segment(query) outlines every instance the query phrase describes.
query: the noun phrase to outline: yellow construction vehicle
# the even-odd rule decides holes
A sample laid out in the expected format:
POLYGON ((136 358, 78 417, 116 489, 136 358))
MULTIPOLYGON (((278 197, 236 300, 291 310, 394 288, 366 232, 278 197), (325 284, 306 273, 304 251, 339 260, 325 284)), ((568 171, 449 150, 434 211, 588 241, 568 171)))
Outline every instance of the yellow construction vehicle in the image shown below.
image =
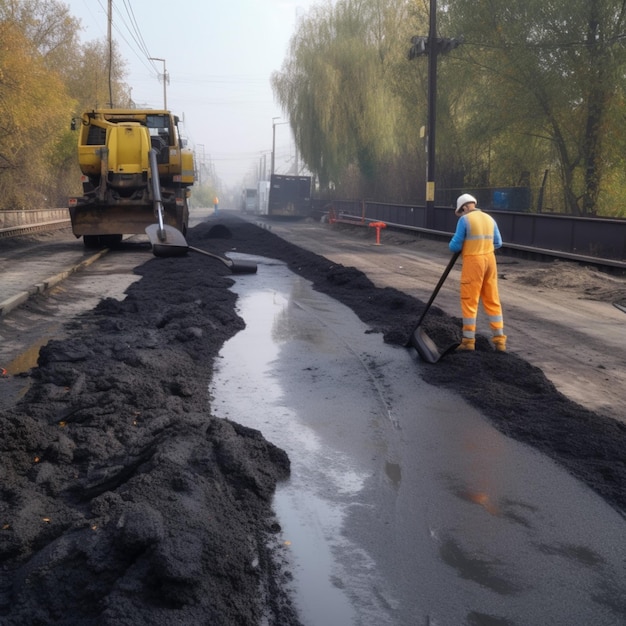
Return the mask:
POLYGON ((179 118, 167 110, 119 109, 100 109, 84 113, 80 119, 73 121, 72 127, 78 130, 78 159, 82 174, 83 196, 69 197, 69 209, 73 233, 77 238, 82 236, 86 248, 118 244, 123 235, 144 233, 146 228, 157 220, 157 205, 161 214, 163 223, 176 229, 184 235, 187 229, 189 216, 188 202, 195 175, 192 151, 184 146, 178 130, 179 118))

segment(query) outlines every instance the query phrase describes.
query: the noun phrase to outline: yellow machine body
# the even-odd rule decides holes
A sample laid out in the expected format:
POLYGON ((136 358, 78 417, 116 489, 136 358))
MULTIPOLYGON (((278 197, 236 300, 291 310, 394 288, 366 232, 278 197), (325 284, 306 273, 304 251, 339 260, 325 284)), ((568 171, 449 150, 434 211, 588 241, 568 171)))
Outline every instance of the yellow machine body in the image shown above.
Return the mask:
POLYGON ((164 222, 185 233, 188 225, 188 201, 191 187, 195 181, 195 170, 192 150, 184 147, 178 131, 178 118, 169 111, 146 109, 104 109, 87 112, 82 115, 78 132, 78 160, 83 178, 83 196, 69 198, 69 208, 73 231, 76 237, 84 236, 85 245, 102 243, 101 238, 143 233, 146 227, 155 222, 154 200, 150 181, 154 175, 158 177, 162 200, 164 222), (150 149, 155 151, 158 172, 151 172, 149 156, 150 149))

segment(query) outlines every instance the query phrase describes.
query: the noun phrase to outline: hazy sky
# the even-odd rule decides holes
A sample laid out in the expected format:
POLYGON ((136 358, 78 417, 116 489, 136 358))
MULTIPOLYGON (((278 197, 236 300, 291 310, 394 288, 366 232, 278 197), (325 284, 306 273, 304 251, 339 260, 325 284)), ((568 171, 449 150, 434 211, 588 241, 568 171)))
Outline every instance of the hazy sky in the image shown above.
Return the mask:
MULTIPOLYGON (((247 175, 257 171, 263 152, 269 169, 272 144, 272 118, 276 118, 276 173, 286 173, 294 151, 288 124, 278 124, 286 119, 274 99, 269 80, 273 71, 280 70, 298 18, 319 0, 113 0, 113 37, 127 63, 127 82, 132 88, 132 99, 139 106, 162 109, 164 100, 162 76, 164 64, 160 61, 149 61, 147 57, 164 58, 169 80, 166 90, 168 108, 184 119, 186 134, 198 154, 204 153, 206 161, 211 160, 223 185, 240 187, 247 175)), ((63 0, 73 15, 81 20, 83 28, 82 41, 107 38, 108 0, 63 0)))

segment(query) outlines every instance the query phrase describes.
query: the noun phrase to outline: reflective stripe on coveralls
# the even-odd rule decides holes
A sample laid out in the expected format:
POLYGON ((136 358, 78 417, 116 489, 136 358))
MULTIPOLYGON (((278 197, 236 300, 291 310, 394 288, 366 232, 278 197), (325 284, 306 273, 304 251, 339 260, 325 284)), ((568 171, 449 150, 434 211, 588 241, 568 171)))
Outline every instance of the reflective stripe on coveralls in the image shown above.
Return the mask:
POLYGON ((503 327, 503 319, 497 284, 497 269, 494 251, 494 240, 495 222, 491 217, 479 210, 473 210, 460 219, 465 221, 466 233, 462 248, 463 262, 461 276, 461 307, 463 319, 463 337, 467 339, 475 339, 476 329, 476 321, 479 301, 481 299, 494 337, 504 336, 503 327))

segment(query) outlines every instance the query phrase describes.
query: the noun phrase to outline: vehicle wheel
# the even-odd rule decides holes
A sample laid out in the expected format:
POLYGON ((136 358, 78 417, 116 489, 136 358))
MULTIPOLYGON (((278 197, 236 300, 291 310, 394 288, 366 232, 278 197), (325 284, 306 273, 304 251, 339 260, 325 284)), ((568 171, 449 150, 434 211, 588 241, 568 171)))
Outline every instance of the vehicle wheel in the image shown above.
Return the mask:
POLYGON ((100 237, 96 235, 84 235, 83 240, 84 248, 89 249, 97 249, 101 247, 100 237))
POLYGON ((120 244, 122 240, 122 234, 115 234, 113 235, 103 235, 99 236, 101 246, 105 247, 114 248, 120 244))

